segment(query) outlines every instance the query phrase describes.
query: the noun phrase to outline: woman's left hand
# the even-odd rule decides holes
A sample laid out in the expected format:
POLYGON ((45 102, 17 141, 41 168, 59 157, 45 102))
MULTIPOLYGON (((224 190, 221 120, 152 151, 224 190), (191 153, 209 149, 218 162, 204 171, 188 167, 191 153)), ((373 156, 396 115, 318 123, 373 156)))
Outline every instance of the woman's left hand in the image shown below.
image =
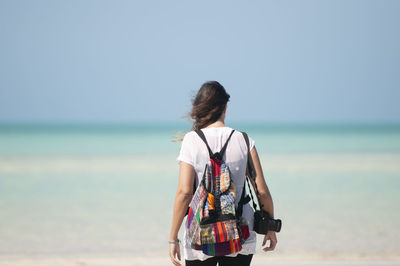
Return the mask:
POLYGON ((181 259, 180 252, 180 248, 179 243, 175 244, 169 244, 169 252, 170 258, 173 264, 177 266, 179 266, 181 265, 180 261, 181 259), (175 258, 177 257, 178 259, 175 258))

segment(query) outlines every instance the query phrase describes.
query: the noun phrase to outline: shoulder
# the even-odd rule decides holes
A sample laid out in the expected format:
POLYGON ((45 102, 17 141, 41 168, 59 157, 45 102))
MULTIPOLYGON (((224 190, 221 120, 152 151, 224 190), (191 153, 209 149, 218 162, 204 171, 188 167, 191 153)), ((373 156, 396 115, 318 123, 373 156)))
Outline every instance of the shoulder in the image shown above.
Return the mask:
POLYGON ((187 132, 184 136, 183 140, 185 141, 185 140, 187 141, 192 139, 196 136, 194 135, 197 135, 195 131, 194 130, 190 130, 192 131, 187 132))
POLYGON ((232 136, 233 137, 235 136, 237 138, 242 138, 244 141, 244 134, 242 134, 246 132, 244 132, 234 128, 228 127, 226 128, 227 132, 232 132, 230 131, 234 130, 234 132, 232 136))
POLYGON ((197 133, 193 130, 188 132, 184 135, 182 142, 182 146, 190 146, 196 141, 195 139, 197 135, 197 133))
POLYGON ((235 128, 235 134, 232 135, 235 135, 237 139, 245 145, 247 146, 246 139, 246 135, 249 141, 249 146, 250 150, 254 147, 255 143, 254 139, 245 131, 236 130, 235 128))

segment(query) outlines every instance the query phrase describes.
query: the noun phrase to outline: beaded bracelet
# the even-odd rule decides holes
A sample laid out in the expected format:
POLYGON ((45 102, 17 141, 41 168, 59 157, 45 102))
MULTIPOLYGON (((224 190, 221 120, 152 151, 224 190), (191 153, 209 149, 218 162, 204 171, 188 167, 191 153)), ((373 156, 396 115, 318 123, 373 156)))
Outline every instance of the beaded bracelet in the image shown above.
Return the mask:
POLYGON ((174 241, 168 241, 169 244, 178 244, 181 242, 179 241, 181 240, 177 239, 174 241))

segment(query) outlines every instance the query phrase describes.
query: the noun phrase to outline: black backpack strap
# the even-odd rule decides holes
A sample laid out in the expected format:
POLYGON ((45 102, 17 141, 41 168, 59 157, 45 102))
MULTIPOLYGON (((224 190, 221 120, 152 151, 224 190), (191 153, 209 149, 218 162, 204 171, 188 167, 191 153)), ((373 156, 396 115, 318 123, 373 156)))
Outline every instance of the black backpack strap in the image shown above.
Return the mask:
POLYGON ((249 196, 250 195, 246 195, 245 197, 245 183, 244 183, 240 200, 239 199, 238 207, 236 211, 236 217, 241 217, 243 212, 243 206, 248 203, 251 200, 249 196))
POLYGON ((216 152, 215 155, 210 148, 206 138, 202 130, 200 129, 199 129, 195 131, 204 142, 206 145, 211 159, 212 158, 218 158, 218 156, 221 160, 226 150, 227 146, 228 143, 235 130, 233 129, 230 134, 228 138, 225 143, 220 152, 216 152))
POLYGON ((221 158, 223 156, 225 152, 229 141, 235 130, 233 129, 230 134, 223 147, 219 153, 221 154, 221 158))
POLYGON ((199 129, 195 131, 204 142, 206 144, 210 157, 210 159, 213 155, 213 153, 209 146, 206 138, 202 130, 200 129, 199 129))

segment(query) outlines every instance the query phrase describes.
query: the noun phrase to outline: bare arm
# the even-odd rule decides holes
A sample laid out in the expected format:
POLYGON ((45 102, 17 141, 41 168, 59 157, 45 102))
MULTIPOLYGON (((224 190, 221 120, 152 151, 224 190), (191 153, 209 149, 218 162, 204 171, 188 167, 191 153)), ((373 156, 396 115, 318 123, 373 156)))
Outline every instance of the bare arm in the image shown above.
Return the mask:
MULTIPOLYGON (((257 186, 258 194, 259 192, 258 198, 261 203, 263 207, 262 209, 270 214, 272 219, 274 216, 274 209, 272 197, 269 190, 264 177, 259 157, 257 151, 254 146, 250 153, 254 166, 256 172, 256 176, 255 181, 257 186)), ((268 240, 270 241, 270 245, 262 248, 265 251, 270 251, 274 250, 277 243, 276 232, 274 231, 268 231, 267 235, 265 235, 263 241, 262 246, 265 246, 268 240)))
MULTIPOLYGON (((193 187, 195 175, 195 171, 192 165, 181 161, 180 163, 179 176, 178 186, 175 198, 173 213, 172 224, 170 234, 170 241, 176 241, 178 234, 180 228, 187 209, 189 205, 193 195, 193 187)), ((179 244, 170 244, 170 253, 171 261, 176 265, 180 265, 180 262, 174 257, 177 256, 179 260, 181 259, 180 254, 179 244)))

